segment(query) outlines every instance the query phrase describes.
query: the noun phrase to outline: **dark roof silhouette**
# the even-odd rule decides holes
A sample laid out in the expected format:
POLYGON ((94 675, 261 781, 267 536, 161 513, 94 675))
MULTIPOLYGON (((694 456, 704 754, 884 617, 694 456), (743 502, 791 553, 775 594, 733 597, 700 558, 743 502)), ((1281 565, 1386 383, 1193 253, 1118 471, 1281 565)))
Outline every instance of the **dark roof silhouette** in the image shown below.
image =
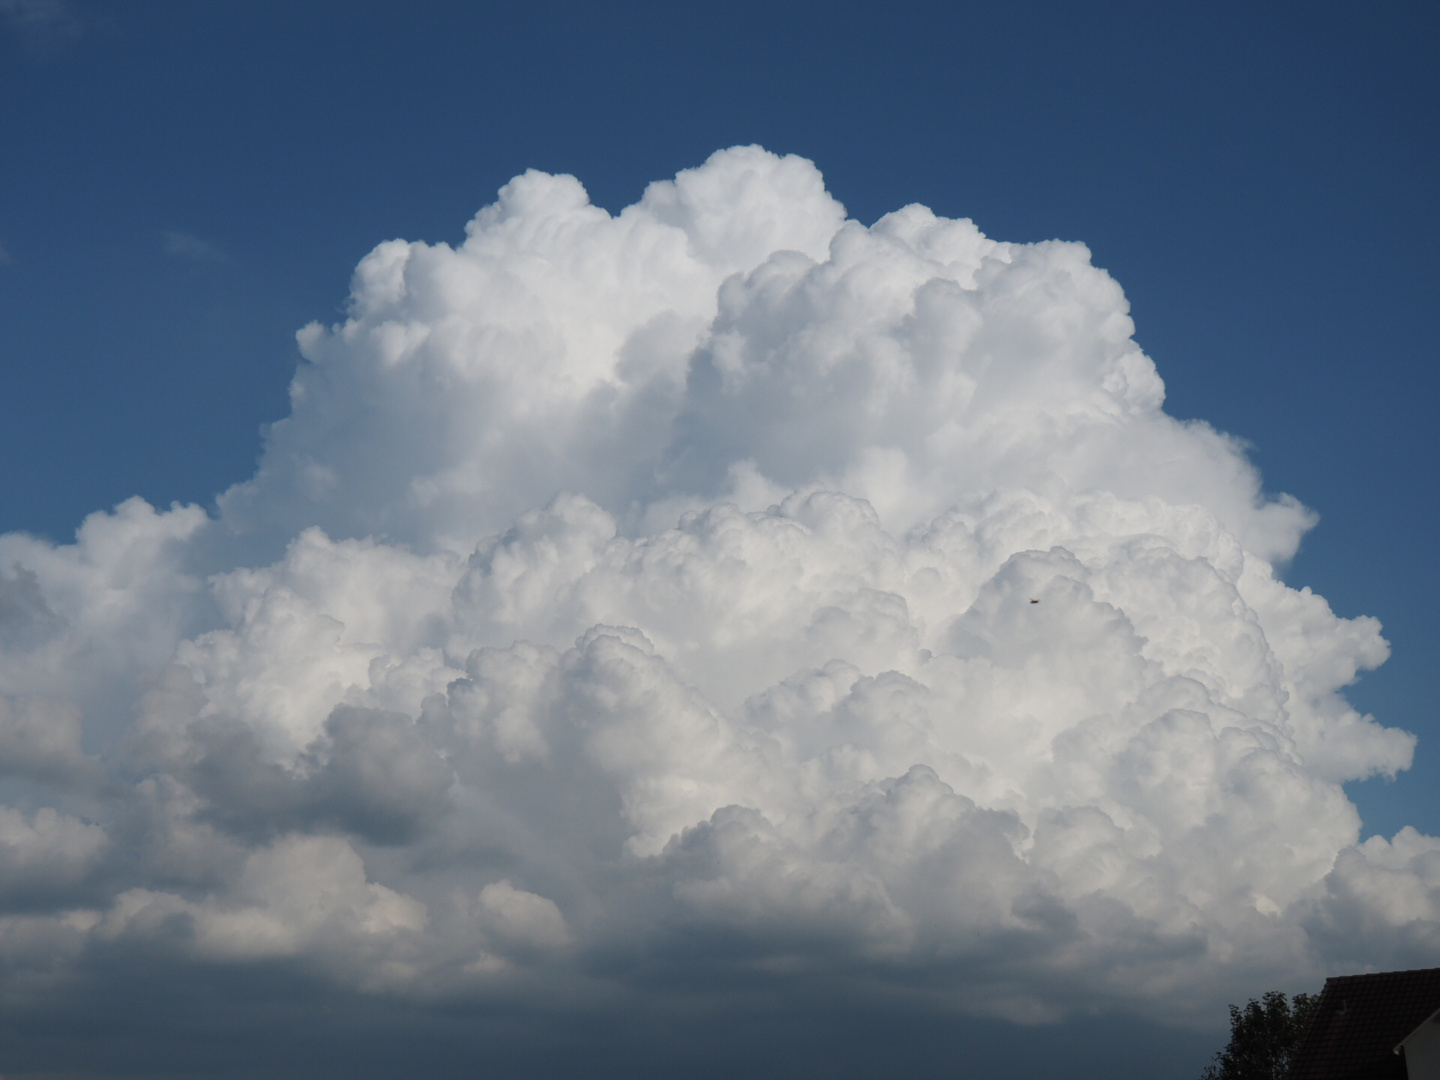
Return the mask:
POLYGON ((1287 1080, 1407 1080, 1403 1058, 1393 1052, 1396 1046, 1440 1007, 1440 968, 1435 968, 1327 978, 1311 1026, 1297 1046, 1287 1080))

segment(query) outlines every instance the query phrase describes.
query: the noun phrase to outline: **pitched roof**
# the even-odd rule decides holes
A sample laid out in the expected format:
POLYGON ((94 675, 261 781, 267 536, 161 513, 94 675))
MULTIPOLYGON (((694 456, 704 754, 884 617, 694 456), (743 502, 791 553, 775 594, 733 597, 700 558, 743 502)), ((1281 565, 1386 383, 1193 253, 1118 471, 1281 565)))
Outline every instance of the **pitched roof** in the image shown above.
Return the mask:
POLYGON ((1404 1080, 1406 1074, 1402 1058, 1393 1052, 1397 1045, 1440 1006, 1440 968, 1424 969, 1327 978, 1309 1030, 1302 1038, 1292 1059, 1288 1080, 1404 1080))

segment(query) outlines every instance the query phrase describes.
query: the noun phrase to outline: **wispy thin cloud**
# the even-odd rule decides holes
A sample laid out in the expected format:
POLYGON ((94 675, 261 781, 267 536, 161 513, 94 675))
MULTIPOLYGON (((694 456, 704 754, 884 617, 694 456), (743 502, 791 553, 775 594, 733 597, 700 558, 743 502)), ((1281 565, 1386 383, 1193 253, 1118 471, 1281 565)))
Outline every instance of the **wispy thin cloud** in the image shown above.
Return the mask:
POLYGON ((222 263, 230 261, 228 254, 216 245, 192 233, 181 231, 169 230, 162 233, 162 246, 166 254, 186 261, 200 263, 222 263))
POLYGON ((9 29, 29 50, 45 52, 64 46, 79 37, 92 25, 92 20, 66 0, 0 0, 0 24, 9 29))

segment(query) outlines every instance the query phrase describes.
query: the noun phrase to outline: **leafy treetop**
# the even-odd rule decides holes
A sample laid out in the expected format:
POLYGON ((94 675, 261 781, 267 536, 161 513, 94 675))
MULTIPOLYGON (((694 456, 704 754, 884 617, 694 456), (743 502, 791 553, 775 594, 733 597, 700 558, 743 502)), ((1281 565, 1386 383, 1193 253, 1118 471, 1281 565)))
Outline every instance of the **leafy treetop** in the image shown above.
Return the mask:
POLYGON ((1270 990, 1259 1000, 1251 999, 1244 1009, 1230 1004, 1231 1036, 1229 1045, 1215 1055, 1215 1061, 1202 1072, 1201 1080, 1284 1080, 1288 1071, 1292 1055, 1313 1019, 1320 995, 1297 994, 1289 1001, 1284 993, 1270 990))

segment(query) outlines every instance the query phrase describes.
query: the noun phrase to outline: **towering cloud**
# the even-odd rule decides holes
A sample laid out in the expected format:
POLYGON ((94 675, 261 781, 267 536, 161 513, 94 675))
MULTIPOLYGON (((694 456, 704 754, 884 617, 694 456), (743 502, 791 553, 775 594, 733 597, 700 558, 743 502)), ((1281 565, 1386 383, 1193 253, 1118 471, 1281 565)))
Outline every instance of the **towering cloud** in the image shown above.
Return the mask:
POLYGON ((1105 1008, 1183 1022, 1239 991, 1315 978, 1332 965, 1440 962, 1440 840, 1409 831, 1364 842, 1342 782, 1407 768, 1415 739, 1354 712, 1339 691, 1388 653, 1375 620, 1336 618, 1323 599, 1276 577, 1315 517, 1290 496, 1268 497, 1236 440, 1164 414, 1162 380, 1136 344, 1122 291, 1078 243, 1008 244, 910 205, 867 227, 847 219, 810 162, 738 147, 649 190, 618 217, 592 206, 576 179, 527 172, 470 223, 460 246, 387 241, 360 262, 344 323, 304 328, 290 416, 270 427, 257 475, 220 496, 217 515, 132 501, 88 519, 68 547, 12 533, 0 546, 0 995, 56 1002, 115 977, 114 955, 176 974, 283 962, 331 990, 442 1008, 455 1001, 631 1013, 724 984, 729 1004, 784 989, 858 1007, 898 992, 937 1007, 1032 1021, 1105 1008))

